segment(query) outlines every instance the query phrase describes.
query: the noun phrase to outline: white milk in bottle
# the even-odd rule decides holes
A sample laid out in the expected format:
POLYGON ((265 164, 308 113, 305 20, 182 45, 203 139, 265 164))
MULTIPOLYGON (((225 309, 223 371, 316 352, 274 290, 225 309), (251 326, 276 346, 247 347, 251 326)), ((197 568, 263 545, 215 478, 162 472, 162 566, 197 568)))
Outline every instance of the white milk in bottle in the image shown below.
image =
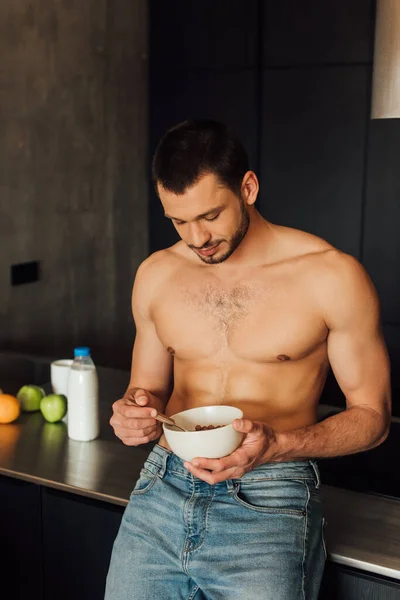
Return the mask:
POLYGON ((79 347, 74 349, 74 361, 70 368, 68 380, 68 391, 67 395, 68 401, 68 435, 71 439, 81 441, 89 441, 98 437, 99 433, 99 412, 98 389, 98 380, 96 368, 90 356, 90 349, 87 347, 79 347))

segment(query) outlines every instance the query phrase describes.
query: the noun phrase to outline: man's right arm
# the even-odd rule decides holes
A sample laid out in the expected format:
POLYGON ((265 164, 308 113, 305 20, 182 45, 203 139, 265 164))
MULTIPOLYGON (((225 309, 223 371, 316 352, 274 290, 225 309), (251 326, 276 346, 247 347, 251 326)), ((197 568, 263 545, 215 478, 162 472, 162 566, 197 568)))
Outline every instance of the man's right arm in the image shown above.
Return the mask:
POLYGON ((139 267, 135 280, 132 296, 132 310, 136 328, 136 336, 133 349, 130 383, 123 398, 113 404, 113 415, 110 421, 116 435, 127 445, 139 445, 159 438, 162 431, 160 423, 153 418, 152 411, 163 412, 171 392, 173 376, 173 359, 162 344, 159 339, 151 313, 151 303, 159 283, 157 273, 159 264, 154 265, 154 260, 152 256, 139 267), (135 407, 133 403, 139 404, 141 408, 135 407))

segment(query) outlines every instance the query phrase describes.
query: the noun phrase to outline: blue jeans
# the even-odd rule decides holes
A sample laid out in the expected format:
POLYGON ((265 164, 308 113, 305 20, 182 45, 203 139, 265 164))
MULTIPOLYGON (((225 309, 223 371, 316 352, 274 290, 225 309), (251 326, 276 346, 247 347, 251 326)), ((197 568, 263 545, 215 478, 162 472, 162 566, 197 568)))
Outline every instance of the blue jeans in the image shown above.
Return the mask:
POLYGON ((126 508, 113 549, 106 587, 105 600, 317 600, 326 556, 323 538, 323 521, 320 498, 318 469, 314 461, 302 461, 265 464, 247 473, 243 477, 211 485, 191 475, 178 457, 157 444, 148 457, 126 508))

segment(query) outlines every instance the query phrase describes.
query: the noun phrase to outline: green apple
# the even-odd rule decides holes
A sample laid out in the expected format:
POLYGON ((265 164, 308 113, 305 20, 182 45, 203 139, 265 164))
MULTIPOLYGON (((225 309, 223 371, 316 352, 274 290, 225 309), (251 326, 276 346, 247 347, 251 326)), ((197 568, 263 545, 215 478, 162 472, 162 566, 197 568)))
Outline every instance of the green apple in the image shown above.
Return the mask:
POLYGON ((44 417, 48 422, 53 423, 61 421, 67 412, 67 399, 65 395, 59 394, 51 394, 41 399, 40 405, 40 409, 44 417))
POLYGON ((17 397, 20 402, 22 411, 30 412, 39 411, 41 399, 46 395, 43 389, 35 385, 24 385, 18 392, 17 397))

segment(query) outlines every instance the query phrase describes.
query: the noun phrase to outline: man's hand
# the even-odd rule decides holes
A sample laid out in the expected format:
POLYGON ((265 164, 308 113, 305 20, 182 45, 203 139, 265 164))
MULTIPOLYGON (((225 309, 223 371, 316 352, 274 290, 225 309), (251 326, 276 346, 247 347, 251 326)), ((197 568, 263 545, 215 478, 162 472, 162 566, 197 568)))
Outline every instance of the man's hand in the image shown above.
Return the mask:
POLYGON ((109 421, 114 430, 115 435, 122 440, 123 443, 129 446, 136 446, 150 442, 159 438, 162 432, 162 424, 154 418, 158 411, 162 411, 162 403, 156 396, 145 390, 137 388, 131 388, 126 393, 123 398, 117 401, 113 405, 113 415, 109 421), (140 407, 135 406, 136 403, 140 407))
POLYGON ((260 422, 254 422, 245 419, 241 420, 237 419, 233 421, 233 427, 238 431, 244 433, 244 438, 240 447, 229 455, 220 459, 196 458, 189 462, 185 462, 184 465, 193 475, 203 480, 212 485, 229 479, 242 477, 245 473, 266 462, 272 462, 277 461, 278 453, 275 432, 266 423, 260 422))

